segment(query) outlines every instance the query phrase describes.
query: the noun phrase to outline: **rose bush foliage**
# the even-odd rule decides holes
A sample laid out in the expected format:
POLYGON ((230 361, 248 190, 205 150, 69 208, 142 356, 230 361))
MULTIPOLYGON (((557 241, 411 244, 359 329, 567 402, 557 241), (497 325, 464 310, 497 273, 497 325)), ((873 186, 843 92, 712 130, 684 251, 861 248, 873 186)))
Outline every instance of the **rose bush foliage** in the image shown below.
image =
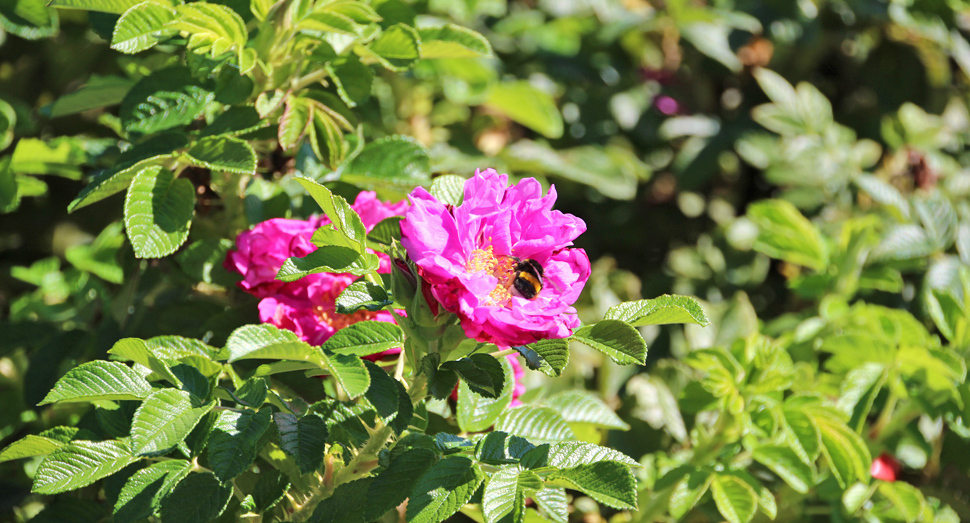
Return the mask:
POLYGON ((21 521, 592 521, 954 521, 970 517, 966 366, 970 248, 965 144, 970 143, 966 9, 958 2, 547 2, 349 1, 217 2, 12 0, 0 8, 0 374, 0 518, 21 521), (542 289, 533 300, 514 291, 517 261, 532 259, 543 268, 542 289))

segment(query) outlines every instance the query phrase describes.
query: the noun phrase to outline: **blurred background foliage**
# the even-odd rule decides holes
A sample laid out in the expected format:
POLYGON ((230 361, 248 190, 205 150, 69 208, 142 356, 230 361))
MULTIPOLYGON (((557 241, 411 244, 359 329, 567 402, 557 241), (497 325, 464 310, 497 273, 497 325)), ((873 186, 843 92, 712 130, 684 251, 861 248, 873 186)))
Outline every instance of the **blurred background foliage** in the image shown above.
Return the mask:
MULTIPOLYGON (((452 21, 485 34, 495 57, 427 60, 402 75, 378 69, 369 99, 355 108, 369 140, 398 133, 411 136, 430 150, 431 173, 468 174, 487 167, 556 184, 560 209, 583 217, 590 230, 576 241, 594 259, 594 272, 578 308, 584 320, 597 320, 615 303, 671 292, 699 296, 714 324, 710 328, 643 328, 650 350, 646 369, 623 368, 576 346, 564 380, 528 373, 529 401, 569 388, 590 389, 621 415, 622 422, 575 424, 576 432, 642 459, 640 512, 619 514, 584 497, 572 500, 573 521, 745 520, 773 516, 782 521, 952 521, 970 517, 970 429, 964 421, 970 390, 964 382, 970 318, 970 204, 970 108, 970 3, 959 0, 667 0, 425 0, 398 4, 420 19, 452 21), (886 451, 903 464, 902 481, 867 483, 871 459, 886 451), (801 448, 781 435, 810 413, 822 448, 801 448), (725 478, 742 478, 733 518, 724 511, 725 478), (765 449, 806 455, 784 475, 765 449), (825 416, 844 420, 855 436, 826 431, 825 416), (835 406, 790 404, 798 393, 808 393, 835 406), (860 443, 841 466, 828 451, 860 443), (753 487, 762 485, 774 493, 772 502, 753 487)), ((345 191, 373 188, 384 198, 399 199, 410 189, 386 180, 344 178, 317 160, 308 145, 291 161, 259 164, 259 176, 241 182, 210 179, 204 169, 190 174, 198 191, 196 226, 185 249, 163 260, 137 260, 122 233, 120 196, 67 214, 85 179, 119 155, 115 108, 85 107, 85 94, 120 99, 133 83, 167 64, 164 54, 120 55, 103 38, 117 15, 45 8, 44 0, 0 0, 0 210, 0 418, 0 438, 4 443, 57 424, 96 425, 89 412, 34 407, 62 373, 82 361, 104 357, 117 338, 175 334, 197 337, 218 346, 237 325, 257 321, 255 302, 233 288, 219 257, 239 229, 276 216, 304 217, 314 209, 291 176, 304 173, 345 191)), ((28 494, 33 461, 0 463, 0 520, 27 521, 51 500, 28 494)), ((61 498, 33 520, 59 520, 61 498)))

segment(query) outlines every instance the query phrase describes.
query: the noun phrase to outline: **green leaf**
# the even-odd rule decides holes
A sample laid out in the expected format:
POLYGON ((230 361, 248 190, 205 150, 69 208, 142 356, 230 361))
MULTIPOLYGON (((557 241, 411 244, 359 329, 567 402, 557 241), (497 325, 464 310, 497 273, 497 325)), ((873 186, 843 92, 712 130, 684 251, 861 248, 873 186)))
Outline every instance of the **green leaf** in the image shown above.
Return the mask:
POLYGON ((439 523, 450 517, 469 501, 484 479, 484 475, 478 466, 469 459, 461 456, 441 460, 419 477, 411 491, 407 508, 407 522, 412 523, 439 523))
POLYGON ((397 24, 385 29, 381 34, 366 50, 381 62, 383 66, 393 71, 403 71, 410 67, 414 61, 420 58, 421 48, 419 37, 414 29, 404 24, 397 24))
POLYGON ((281 147, 285 150, 290 150, 295 148, 310 130, 313 122, 314 105, 309 99, 291 96, 287 98, 284 111, 280 120, 278 131, 278 140, 281 147))
POLYGON ((445 204, 449 204, 454 206, 458 206, 462 204, 464 193, 464 187, 466 180, 464 177, 449 174, 436 177, 433 181, 429 193, 439 201, 445 204))
POLYGON ((171 460, 155 463, 138 471, 128 479, 118 495, 118 499, 114 507, 114 522, 119 523, 132 523, 143 520, 155 514, 160 510, 162 501, 180 481, 188 475, 192 468, 192 464, 185 460, 171 460))
POLYGON ((901 482, 881 482, 877 488, 879 493, 888 500, 898 511, 902 519, 908 523, 913 523, 921 520, 927 505, 926 501, 922 493, 916 488, 908 484, 901 482))
POLYGON ((188 48, 197 54, 207 54, 212 58, 217 58, 229 51, 235 50, 241 74, 247 74, 255 65, 255 49, 246 49, 248 34, 244 21, 235 11, 224 5, 200 2, 176 6, 177 16, 165 26, 168 28, 189 33, 188 48))
POLYGON ((32 492, 40 494, 55 494, 80 488, 115 473, 136 460, 125 443, 113 440, 97 442, 79 440, 66 445, 49 454, 39 466, 35 475, 32 492))
POLYGON ((91 273, 109 282, 119 284, 123 282, 124 272, 117 256, 125 241, 123 233, 123 222, 113 222, 104 228, 90 244, 80 244, 69 247, 65 252, 65 256, 70 263, 80 270, 91 273))
POLYGON ((777 445, 762 445, 754 450, 752 455, 753 459, 769 468, 797 492, 805 494, 815 483, 813 468, 807 464, 789 447, 777 445))
POLYGON ((359 104, 366 102, 370 96, 374 75, 370 67, 362 63, 356 55, 348 55, 327 64, 326 68, 333 80, 340 98, 350 107, 355 107, 359 104))
POLYGON ((258 111, 252 106, 233 106, 218 116, 207 126, 202 130, 199 136, 203 137, 223 135, 228 136, 237 136, 266 128, 269 125, 267 121, 262 119, 258 111))
MULTIPOLYGON (((270 358, 262 354, 271 352, 276 345, 302 347, 302 352, 309 352, 313 348, 299 339, 297 335, 291 331, 285 329, 281 329, 269 324, 253 324, 240 327, 234 330, 227 339, 226 348, 229 354, 228 361, 231 363, 243 359, 270 358)), ((280 359, 290 359, 288 358, 276 358, 280 359)))
POLYGON ((361 152, 343 169, 342 179, 352 182, 358 179, 368 182, 380 183, 409 188, 429 181, 431 173, 431 162, 428 150, 413 138, 395 135, 375 140, 365 145, 361 152))
POLYGON ((114 167, 95 176, 68 207, 68 212, 72 212, 104 199, 127 188, 136 174, 149 165, 175 157, 174 151, 188 144, 187 139, 184 135, 173 133, 164 133, 150 138, 145 141, 134 146, 120 155, 114 167))
POLYGON ((361 478, 338 486, 331 496, 319 503, 306 523, 364 523, 363 514, 365 506, 371 502, 367 497, 370 485, 374 482, 374 478, 361 478))
POLYGON ((488 398, 497 398, 502 392, 505 382, 505 374, 501 363, 495 358, 487 354, 473 354, 469 357, 446 362, 441 365, 441 369, 453 371, 468 385, 470 389, 488 398))
POLYGON ((368 489, 367 502, 364 507, 364 520, 369 521, 376 520, 405 501, 416 478, 421 477, 437 460, 436 454, 430 450, 421 448, 414 448, 402 454, 388 465, 375 479, 368 489))
POLYGON ((19 207, 22 196, 20 186, 18 182, 18 175, 9 168, 11 159, 8 155, 7 157, 0 158, 0 213, 7 213, 12 212, 19 207))
POLYGON ((505 149, 501 156, 508 160, 512 168, 534 172, 544 176, 552 175, 586 185, 607 197, 620 200, 631 200, 635 198, 640 181, 648 179, 650 171, 648 167, 631 152, 618 146, 582 146, 569 149, 554 149, 548 145, 525 139, 520 139, 505 149))
MULTIPOLYGON (((131 80, 115 76, 101 76, 93 75, 85 85, 75 91, 60 97, 51 105, 50 114, 51 118, 55 118, 78 113, 89 110, 119 104, 126 94, 134 84, 131 80)), ((4 145, 0 138, 0 146, 4 145)), ((2 128, 0 128, 0 134, 2 134, 2 128)))
POLYGON ((263 512, 273 507, 283 499, 291 486, 290 482, 286 474, 273 470, 261 472, 259 480, 252 491, 255 507, 255 512, 263 512))
POLYGON ((439 26, 425 27, 418 29, 421 42, 420 54, 422 59, 451 58, 475 58, 492 56, 492 49, 487 39, 475 31, 453 24, 446 24, 439 26))
POLYGON ((654 299, 620 303, 610 308, 605 314, 604 319, 623 321, 635 327, 650 325, 657 325, 689 323, 707 326, 710 322, 700 305, 695 299, 689 297, 674 295, 664 295, 654 299))
POLYGON ((175 375, 171 371, 168 364, 159 359, 149 350, 147 345, 143 340, 136 338, 124 338, 115 343, 108 352, 112 356, 123 361, 132 361, 151 369, 156 375, 160 376, 176 386, 180 386, 181 383, 175 375))
POLYGON ((551 377, 557 377, 561 375, 569 360, 569 347, 567 339, 546 339, 534 343, 524 347, 515 347, 523 356, 530 368, 534 370, 538 370, 551 377), (535 357, 531 356, 534 352, 535 357), (537 356, 538 361, 534 360, 537 356))
POLYGON ((365 393, 365 397, 381 420, 388 423, 396 417, 400 403, 398 392, 398 382, 374 362, 364 361, 370 376, 371 385, 365 393))
POLYGON ((400 241, 401 237, 400 223, 404 217, 397 216, 393 216, 380 221, 377 225, 372 228, 367 237, 368 241, 387 246, 391 246, 394 240, 400 241))
POLYGON ((561 115, 552 97, 533 86, 528 81, 517 81, 513 82, 496 84, 489 90, 487 104, 517 122, 549 138, 554 139, 562 137, 564 125, 561 115))
POLYGON ((286 282, 295 281, 308 275, 325 272, 330 273, 347 273, 359 276, 376 271, 379 267, 379 258, 371 253, 361 253, 355 249, 341 246, 330 245, 321 247, 302 258, 291 257, 286 260, 277 275, 277 279, 286 282))
POLYGON ((0 98, 0 150, 4 150, 12 143, 17 120, 16 112, 10 104, 0 98))
POLYGON ((829 260, 828 248, 819 230, 790 203, 783 200, 772 199, 757 202, 749 206, 747 215, 760 229, 754 249, 769 256, 819 271, 823 270, 828 264, 829 260))
POLYGON ((875 201, 896 210, 901 218, 908 219, 911 213, 910 206, 907 200, 897 188, 891 184, 873 175, 867 174, 863 174, 853 178, 853 182, 870 196, 875 201))
POLYGON ((195 194, 192 182, 186 179, 175 179, 171 172, 158 166, 144 168, 136 174, 128 190, 125 203, 125 228, 137 257, 142 258, 160 258, 175 252, 187 239, 194 214, 195 194))
POLYGON ((816 415, 812 415, 812 420, 817 427, 821 440, 821 450, 826 459, 830 469, 841 487, 845 488, 858 480, 867 481, 871 460, 868 448, 859 435, 853 431, 839 419, 836 413, 819 409, 816 415))
POLYGON ((486 523, 497 523, 506 515, 511 514, 514 522, 519 523, 523 520, 525 509, 525 498, 532 495, 543 488, 542 479, 532 471, 523 469, 517 465, 513 465, 500 469, 491 475, 485 487, 482 498, 482 507, 486 523))
POLYGON ((52 0, 46 5, 53 7, 68 9, 76 9, 116 14, 121 14, 139 2, 136 0, 52 0))
POLYGON ((339 354, 363 356, 375 354, 396 348, 402 348, 404 341, 403 331, 396 325, 388 322, 368 321, 353 323, 338 331, 322 345, 323 349, 339 354))
POLYGON ((48 8, 44 0, 8 0, 0 4, 0 29, 27 40, 36 40, 54 36, 59 28, 59 17, 56 11, 48 8))
POLYGON ((255 152, 248 142, 240 139, 227 136, 209 136, 197 141, 185 154, 198 165, 217 171, 245 174, 254 174, 257 160, 255 152))
POLYGON ((912 224, 902 224, 891 228, 885 234, 880 243, 870 254, 870 260, 874 262, 883 261, 910 260, 928 257, 938 250, 938 247, 922 227, 912 224))
POLYGON ((609 461, 603 461, 552 473, 547 477, 547 481, 555 485, 578 490, 588 495, 597 501, 611 507, 619 509, 637 509, 637 497, 636 482, 628 465, 609 461))
POLYGON ((341 33, 356 36, 358 32, 358 27, 352 19, 338 13, 322 12, 311 13, 301 20, 297 28, 303 31, 326 33, 341 33))
POLYGON ((468 383, 462 381, 459 385, 456 414, 458 424, 463 432, 482 432, 492 426, 501 414, 506 411, 511 403, 515 387, 514 373, 510 363, 506 361, 501 362, 504 374, 504 386, 496 399, 483 396, 470 388, 468 383))
POLYGON ((592 392, 581 390, 572 390, 559 393, 543 401, 542 405, 557 411, 569 423, 587 423, 608 429, 629 430, 630 426, 620 419, 618 415, 592 392))
POLYGON ((175 256, 183 272, 197 282, 203 282, 224 287, 232 287, 233 279, 223 267, 223 263, 226 258, 228 251, 234 247, 235 241, 225 238, 209 238, 196 241, 190 244, 175 256))
POLYGON ((191 394, 185 391, 170 389, 159 389, 152 393, 135 412, 131 427, 132 451, 137 456, 153 456, 164 455, 183 442, 202 417, 210 411, 215 404, 214 402, 199 406, 194 405, 191 394))
POLYGON ((151 392, 151 387, 148 382, 131 368, 121 363, 105 361, 92 361, 81 365, 67 372, 55 385, 40 404, 41 405, 57 402, 84 402, 104 400, 140 400, 148 397, 151 392))
POLYGON ((710 486, 716 505, 720 513, 731 523, 748 523, 753 517, 758 507, 758 495, 749 484, 737 477, 728 475, 716 475, 710 486))
POLYGON ((248 470, 253 463, 257 454, 256 446, 259 439, 268 428, 271 420, 271 412, 268 408, 257 411, 246 409, 241 412, 233 411, 224 411, 220 412, 208 436, 208 458, 209 467, 221 481, 226 482, 248 470))
POLYGON ((119 116, 125 131, 136 133, 149 134, 190 124, 204 112, 206 108, 215 98, 215 94, 208 88, 192 77, 190 70, 185 67, 177 66, 158 70, 140 80, 128 93, 122 101, 119 116))
POLYGON ((327 424, 320 416, 311 413, 304 417, 298 418, 292 414, 279 412, 274 414, 274 418, 280 437, 280 445, 283 450, 294 459, 301 473, 306 474, 318 469, 322 463, 328 434, 327 424))
POLYGON ((115 24, 111 42, 111 48, 126 54, 133 54, 149 49, 174 32, 173 30, 167 29, 166 25, 177 16, 175 9, 167 3, 149 0, 138 4, 127 10, 115 24))
POLYGON ((372 311, 380 311, 386 306, 393 304, 393 299, 391 299, 386 290, 380 286, 365 280, 359 280, 351 284, 340 293, 335 302, 336 310, 338 314, 351 314, 361 309, 372 311))
MULTIPOLYGON (((494 465, 501 465, 521 462, 524 468, 533 469, 546 464, 537 465, 543 460, 538 459, 542 451, 523 438, 498 431, 487 432, 478 442, 475 449, 475 457, 479 462, 494 465)), ((542 455, 544 460, 548 458, 548 453, 542 455)), ((548 452, 548 445, 543 445, 544 450, 548 452)))
POLYGON ((46 456, 64 445, 64 443, 51 438, 35 435, 28 435, 23 438, 12 443, 0 452, 0 463, 12 460, 38 456, 46 456))
POLYGON ((439 368, 441 356, 439 353, 432 353, 425 356, 421 362, 421 372, 428 375, 428 391, 435 399, 447 399, 458 384, 459 380, 458 375, 453 371, 446 369, 439 368))
POLYGON ((850 426, 861 433, 873 404, 889 375, 884 364, 870 362, 861 365, 849 371, 845 376, 840 388, 840 396, 837 403, 837 409, 850 416, 850 426))
POLYGON ((218 351, 214 348, 197 339, 187 338, 180 336, 157 336, 144 341, 151 352, 161 359, 166 360, 180 360, 184 358, 197 357, 209 360, 213 359, 216 355, 218 351))
POLYGON ((548 443, 555 443, 566 441, 575 440, 576 436, 565 420, 554 410, 544 407, 537 407, 525 405, 507 411, 496 421, 494 429, 522 437, 535 444, 548 443))
MULTIPOLYGON (((370 384, 370 377, 362 361, 357 356, 350 354, 333 354, 312 346, 300 340, 290 331, 282 330, 267 324, 243 326, 233 331, 226 343, 230 362, 246 359, 273 359, 308 362, 332 373, 337 379, 351 398, 357 398, 365 392, 370 384)), ((358 332, 366 327, 356 329, 358 332)))
POLYGON ((258 408, 265 402, 268 393, 268 386, 266 380, 260 377, 251 377, 235 390, 234 394, 234 398, 243 405, 258 408))
POLYGON ((330 218, 331 222, 342 235, 354 245, 358 253, 363 253, 367 235, 366 229, 358 214, 354 211, 344 198, 334 194, 324 186, 307 178, 297 178, 298 182, 302 185, 321 208, 326 216, 330 218))
POLYGON ((33 138, 23 138, 17 141, 10 162, 10 169, 19 174, 49 174, 76 180, 80 178, 80 165, 91 161, 87 146, 83 140, 66 137, 45 140, 33 138))
POLYGON ((212 473, 193 473, 180 482, 162 502, 160 513, 162 522, 195 523, 209 523, 221 515, 228 505, 233 493, 232 483, 222 484, 212 473))
POLYGON ((547 460, 549 466, 561 469, 567 469, 606 461, 625 464, 625 465, 639 467, 638 463, 621 452, 605 447, 585 442, 567 441, 551 444, 547 460))
MULTIPOLYGON (((676 518, 680 519, 695 506, 708 490, 713 480, 713 476, 709 473, 705 471, 691 471, 687 470, 688 473, 676 484, 670 498, 668 505, 670 513, 676 518)), ((669 475, 678 469, 674 469, 669 475)))
POLYGON ((623 365, 635 363, 641 365, 645 364, 647 349, 646 343, 638 331, 633 327, 619 320, 604 320, 592 325, 584 326, 575 332, 572 338, 607 355, 617 363, 623 365))
POLYGON ((546 487, 533 496, 533 499, 536 503, 544 512, 545 518, 556 523, 568 523, 568 514, 569 506, 564 488, 546 487))
POLYGON ((853 514, 860 509, 863 504, 869 499, 872 493, 865 484, 859 483, 855 483, 843 492, 842 497, 842 503, 846 510, 850 515, 853 514))

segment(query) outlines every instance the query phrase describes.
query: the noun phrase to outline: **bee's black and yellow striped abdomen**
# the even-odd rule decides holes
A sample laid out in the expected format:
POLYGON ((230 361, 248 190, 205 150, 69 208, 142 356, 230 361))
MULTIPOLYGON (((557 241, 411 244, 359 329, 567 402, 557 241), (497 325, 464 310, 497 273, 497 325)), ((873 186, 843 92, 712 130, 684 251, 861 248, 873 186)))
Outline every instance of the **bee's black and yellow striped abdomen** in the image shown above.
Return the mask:
POLYGON ((515 267, 515 277, 513 284, 516 291, 523 297, 530 300, 535 298, 540 292, 543 286, 543 267, 537 261, 530 259, 526 259, 518 262, 515 267))

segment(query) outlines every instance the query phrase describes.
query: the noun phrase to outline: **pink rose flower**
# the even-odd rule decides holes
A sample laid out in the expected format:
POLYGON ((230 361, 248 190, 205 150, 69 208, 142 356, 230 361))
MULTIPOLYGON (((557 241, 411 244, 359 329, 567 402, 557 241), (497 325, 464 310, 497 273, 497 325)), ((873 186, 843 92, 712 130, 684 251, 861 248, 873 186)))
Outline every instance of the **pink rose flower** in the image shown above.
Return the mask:
POLYGON ((240 233, 236 241, 236 248, 229 251, 223 265, 227 270, 241 274, 244 278, 237 285, 247 292, 261 298, 272 296, 278 293, 287 286, 286 282, 276 280, 276 275, 288 257, 304 257, 318 248, 310 241, 315 230, 323 224, 324 220, 317 217, 313 217, 308 220, 284 219, 280 218, 268 220, 258 224, 250 230, 240 233))
MULTIPOLYGON (((337 331, 353 323, 370 320, 394 323, 393 315, 387 311, 375 311, 359 310, 351 314, 341 314, 336 312, 335 300, 357 277, 345 274, 319 273, 292 283, 297 283, 308 279, 312 281, 290 294, 282 294, 265 298, 260 301, 258 308, 261 321, 294 332, 303 340, 313 345, 321 345, 337 331)), ((377 359, 399 353, 401 349, 392 349, 366 358, 377 359)), ((397 311, 403 315, 405 311, 397 311)))
MULTIPOLYGON (((314 345, 320 345, 332 336, 334 332, 350 324, 368 320, 394 322, 393 315, 387 311, 359 311, 348 315, 336 313, 335 300, 345 288, 359 278, 349 274, 320 273, 309 275, 293 282, 276 281, 276 274, 288 257, 305 256, 318 248, 310 242, 314 233, 319 227, 330 223, 329 217, 321 216, 307 220, 273 219, 258 224, 251 230, 242 232, 237 238, 236 249, 230 250, 224 263, 226 269, 243 274, 243 280, 237 285, 247 292, 262 299, 258 306, 261 321, 294 332, 303 340, 314 345)), ((409 204, 405 201, 393 203, 379 201, 374 192, 366 191, 360 193, 351 207, 359 214, 368 232, 383 219, 403 214, 409 204)), ((390 260, 386 255, 378 254, 380 261, 378 272, 390 273, 390 260)), ((376 360, 399 352, 399 348, 367 357, 376 360)))
POLYGON ((403 245, 430 287, 430 293, 446 311, 456 314, 467 336, 482 342, 493 343, 502 348, 530 343, 543 339, 568 337, 580 324, 573 305, 590 275, 590 263, 583 249, 568 248, 586 228, 585 223, 575 216, 552 210, 557 195, 553 186, 544 197, 539 182, 529 177, 510 188, 507 175, 489 169, 478 173, 465 183, 463 203, 457 207, 442 204, 420 186, 410 194, 411 205, 401 223, 403 245), (516 264, 524 260, 534 260, 541 268, 539 293, 529 299, 515 289, 516 264))

